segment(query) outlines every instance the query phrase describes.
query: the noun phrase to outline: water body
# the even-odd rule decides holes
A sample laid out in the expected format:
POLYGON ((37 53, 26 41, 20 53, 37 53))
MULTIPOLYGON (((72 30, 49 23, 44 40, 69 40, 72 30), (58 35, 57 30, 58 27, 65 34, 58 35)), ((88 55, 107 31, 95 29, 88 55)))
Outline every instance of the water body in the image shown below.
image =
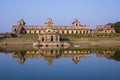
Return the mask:
POLYGON ((0 80, 120 80, 120 51, 119 47, 107 47, 103 48, 99 47, 84 47, 80 48, 60 49, 45 49, 33 48, 30 46, 0 46, 0 80))

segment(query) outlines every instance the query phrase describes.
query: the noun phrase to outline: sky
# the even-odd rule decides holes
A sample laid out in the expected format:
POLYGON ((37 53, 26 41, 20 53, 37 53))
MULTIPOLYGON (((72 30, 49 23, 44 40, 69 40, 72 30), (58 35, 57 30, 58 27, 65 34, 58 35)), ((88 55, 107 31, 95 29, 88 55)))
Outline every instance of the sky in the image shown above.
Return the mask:
POLYGON ((108 23, 112 23, 115 22, 120 21, 120 0, 0 0, 0 33, 6 32, 10 32, 12 31, 12 27, 13 25, 17 25, 17 21, 22 18, 23 18, 26 23, 26 25, 45 25, 45 22, 46 18, 51 17, 53 21, 54 24, 52 25, 65 25, 67 26, 72 25, 73 20, 76 18, 78 19, 81 24, 85 24, 90 26, 93 30, 97 25, 104 25, 108 23))

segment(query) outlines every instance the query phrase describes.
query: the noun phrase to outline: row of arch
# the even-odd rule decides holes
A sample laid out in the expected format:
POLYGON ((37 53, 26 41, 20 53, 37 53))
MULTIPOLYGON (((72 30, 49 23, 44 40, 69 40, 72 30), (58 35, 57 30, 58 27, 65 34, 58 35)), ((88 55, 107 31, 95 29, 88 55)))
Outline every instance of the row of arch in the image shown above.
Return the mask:
MULTIPOLYGON (((84 30, 55 30, 55 32, 57 32, 61 34, 83 34, 96 33, 115 33, 115 30, 108 30, 98 31, 84 30)), ((45 32, 45 30, 28 30, 22 29, 21 33, 34 34, 39 34, 45 32)), ((18 31, 16 30, 18 29, 14 29, 14 32, 18 31)))
POLYGON ((96 31, 93 33, 115 33, 115 31, 113 30, 107 30, 103 31, 96 31))
MULTIPOLYGON (((89 34, 91 32, 88 30, 56 30, 58 31, 54 31, 59 33, 62 34, 89 34)), ((29 30, 25 32, 28 34, 39 34, 45 32, 45 30, 37 31, 39 30, 29 30)))
POLYGON ((64 47, 64 44, 59 45, 61 44, 51 45, 46 45, 48 44, 44 45, 41 44, 40 47, 49 47, 53 46, 56 47, 54 46, 59 47, 64 47))
POLYGON ((57 35, 56 36, 49 36, 49 37, 46 36, 43 36, 41 37, 40 41, 44 42, 43 41, 50 41, 50 42, 53 42, 53 41, 60 41, 60 36, 57 36, 57 35), (48 39, 48 38, 50 38, 48 39), (49 40, 50 39, 50 40, 49 40))

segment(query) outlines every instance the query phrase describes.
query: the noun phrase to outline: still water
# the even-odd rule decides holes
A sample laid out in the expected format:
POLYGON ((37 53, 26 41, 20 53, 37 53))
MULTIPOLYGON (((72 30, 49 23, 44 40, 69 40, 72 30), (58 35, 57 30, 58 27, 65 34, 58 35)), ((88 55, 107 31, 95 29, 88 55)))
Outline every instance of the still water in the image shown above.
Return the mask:
POLYGON ((120 51, 119 47, 106 48, 96 47, 79 48, 61 49, 44 49, 34 48, 26 46, 0 46, 0 80, 120 80, 120 51))

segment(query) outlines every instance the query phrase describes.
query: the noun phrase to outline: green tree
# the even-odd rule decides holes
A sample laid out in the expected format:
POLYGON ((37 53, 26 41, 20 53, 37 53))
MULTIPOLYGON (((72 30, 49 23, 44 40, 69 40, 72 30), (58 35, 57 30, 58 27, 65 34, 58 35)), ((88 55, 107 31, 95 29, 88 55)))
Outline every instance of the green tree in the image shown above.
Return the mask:
POLYGON ((120 33, 120 22, 115 22, 117 23, 112 23, 111 25, 115 30, 117 33, 120 33))

